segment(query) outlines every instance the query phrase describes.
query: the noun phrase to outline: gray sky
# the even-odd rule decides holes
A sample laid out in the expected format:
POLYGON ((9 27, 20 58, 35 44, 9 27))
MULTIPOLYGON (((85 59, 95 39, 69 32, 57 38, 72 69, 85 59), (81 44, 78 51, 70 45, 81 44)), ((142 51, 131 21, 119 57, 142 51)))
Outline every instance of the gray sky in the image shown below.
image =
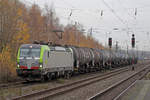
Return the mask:
POLYGON ((51 5, 53 2, 56 12, 57 16, 60 18, 60 22, 65 25, 69 23, 73 23, 77 22, 83 25, 87 32, 92 26, 93 30, 93 37, 97 39, 98 41, 104 45, 107 43, 107 38, 112 36, 113 40, 113 45, 115 45, 115 42, 118 41, 120 46, 124 49, 128 48, 127 47, 127 43, 128 44, 130 49, 131 47, 131 42, 130 44, 131 36, 134 32, 137 41, 136 45, 139 50, 146 50, 150 51, 150 12, 150 0, 20 0, 27 3, 29 4, 29 5, 35 2, 37 4, 43 9, 45 4, 51 5), (135 17, 135 9, 137 9, 137 14, 135 17), (68 18, 69 16, 72 11, 72 14, 69 20, 68 18), (101 17, 101 15, 102 10, 103 11, 103 15, 101 17), (114 28, 118 28, 118 30, 114 30, 114 28))

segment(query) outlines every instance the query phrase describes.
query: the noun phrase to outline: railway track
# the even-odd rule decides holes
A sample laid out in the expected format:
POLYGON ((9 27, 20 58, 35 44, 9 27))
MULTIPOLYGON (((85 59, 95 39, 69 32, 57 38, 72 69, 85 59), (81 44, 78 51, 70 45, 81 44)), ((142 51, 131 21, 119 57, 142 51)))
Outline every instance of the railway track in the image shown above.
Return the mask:
POLYGON ((31 82, 23 81, 19 81, 17 82, 8 83, 4 84, 0 84, 0 89, 14 88, 20 88, 28 86, 30 86, 38 84, 45 84, 40 82, 41 81, 29 81, 31 82))
POLYGON ((101 91, 92 97, 87 100, 118 100, 119 95, 117 95, 123 92, 123 91, 131 85, 137 80, 139 80, 144 77, 144 75, 150 71, 150 65, 148 65, 139 71, 124 79, 118 82, 102 91, 101 91))
POLYGON ((26 81, 16 81, 18 82, 13 82, 0 84, 0 88, 5 88, 12 87, 19 86, 24 83, 26 83, 26 81))
MULTIPOLYGON (((15 82, 5 83, 2 84, 1 82, 0 86, 1 90, 3 87, 3 89, 8 88, 13 88, 24 87, 38 84, 43 84, 51 82, 52 81, 48 81, 44 83, 42 83, 39 81, 29 81, 31 82, 23 81, 19 81, 15 82)), ((91 75, 99 73, 100 72, 95 72, 91 73, 86 73, 87 75, 91 75)), ((115 70, 115 69, 114 68, 114 70, 115 70)), ((107 72, 106 71, 106 73, 107 73, 107 72)), ((84 75, 85 75, 85 74, 84 73, 84 75)))
MULTIPOLYGON (((35 81, 37 82, 33 81, 32 82, 20 81, 16 81, 18 82, 13 82, 0 84, 0 87, 1 89, 4 88, 17 87, 21 87, 33 85, 38 84, 44 84, 39 82, 35 81)), ((142 64, 137 64, 140 66, 142 64)), ((92 74, 93 74, 93 73, 89 73, 92 74)), ((48 83, 47 81, 46 83, 48 83)), ((94 73, 94 74, 95 74, 96 73, 94 73)))
POLYGON ((106 79, 114 76, 120 74, 129 70, 131 70, 130 67, 126 67, 119 69, 111 72, 96 76, 87 78, 85 79, 80 80, 75 82, 60 86, 53 88, 48 89, 40 91, 25 95, 16 97, 11 99, 14 100, 32 100, 36 99, 37 100, 37 99, 41 100, 46 99, 52 97, 54 97, 58 95, 63 94, 68 92, 79 88, 85 86, 89 85, 98 81, 106 79))

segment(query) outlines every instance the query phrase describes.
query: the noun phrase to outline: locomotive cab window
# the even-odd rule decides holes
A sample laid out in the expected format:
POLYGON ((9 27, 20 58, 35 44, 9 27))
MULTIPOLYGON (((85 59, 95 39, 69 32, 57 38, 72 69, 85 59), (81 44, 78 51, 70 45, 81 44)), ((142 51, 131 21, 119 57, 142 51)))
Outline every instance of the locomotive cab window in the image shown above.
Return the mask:
POLYGON ((40 57, 40 48, 21 48, 20 51, 20 57, 40 57))

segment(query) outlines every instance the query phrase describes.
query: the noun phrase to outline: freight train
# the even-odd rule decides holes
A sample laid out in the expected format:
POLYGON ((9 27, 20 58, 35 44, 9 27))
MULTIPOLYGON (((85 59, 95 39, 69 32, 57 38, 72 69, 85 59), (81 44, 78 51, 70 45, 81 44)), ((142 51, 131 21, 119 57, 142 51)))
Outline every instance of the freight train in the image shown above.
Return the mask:
POLYGON ((64 76, 65 78, 69 78, 72 74, 79 73, 85 73, 95 71, 100 71, 100 70, 113 68, 120 67, 137 63, 137 57, 134 55, 130 53, 123 52, 119 52, 107 50, 103 50, 91 48, 83 47, 71 46, 67 45, 63 46, 59 45, 51 45, 43 43, 37 42, 36 42, 32 44, 25 44, 21 45, 18 51, 17 60, 17 66, 16 71, 18 76, 28 81, 31 80, 38 80, 36 79, 43 81, 51 79, 55 77, 64 76))

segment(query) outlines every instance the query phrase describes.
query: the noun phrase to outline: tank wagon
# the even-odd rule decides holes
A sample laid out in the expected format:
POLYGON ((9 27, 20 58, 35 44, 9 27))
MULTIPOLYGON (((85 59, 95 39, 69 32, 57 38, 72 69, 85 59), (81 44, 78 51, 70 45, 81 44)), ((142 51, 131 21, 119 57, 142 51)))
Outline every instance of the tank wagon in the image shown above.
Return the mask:
POLYGON ((112 51, 95 49, 91 48, 83 47, 71 46, 51 45, 45 44, 38 43, 34 44, 25 44, 21 45, 18 51, 17 62, 17 67, 16 71, 18 76, 23 78, 27 80, 34 80, 39 79, 43 81, 46 80, 51 79, 55 77, 64 76, 65 78, 69 78, 72 74, 77 73, 85 73, 93 71, 98 71, 104 69, 108 69, 112 67, 118 67, 120 66, 132 64, 132 56, 130 56, 123 52, 121 53, 117 53, 112 51))
POLYGON ((102 66, 101 67, 102 61, 102 54, 100 50, 89 48, 81 47, 69 46, 72 50, 73 51, 74 61, 74 70, 77 70, 79 73, 83 73, 92 71, 97 69, 97 70, 99 69, 100 70, 102 66))

